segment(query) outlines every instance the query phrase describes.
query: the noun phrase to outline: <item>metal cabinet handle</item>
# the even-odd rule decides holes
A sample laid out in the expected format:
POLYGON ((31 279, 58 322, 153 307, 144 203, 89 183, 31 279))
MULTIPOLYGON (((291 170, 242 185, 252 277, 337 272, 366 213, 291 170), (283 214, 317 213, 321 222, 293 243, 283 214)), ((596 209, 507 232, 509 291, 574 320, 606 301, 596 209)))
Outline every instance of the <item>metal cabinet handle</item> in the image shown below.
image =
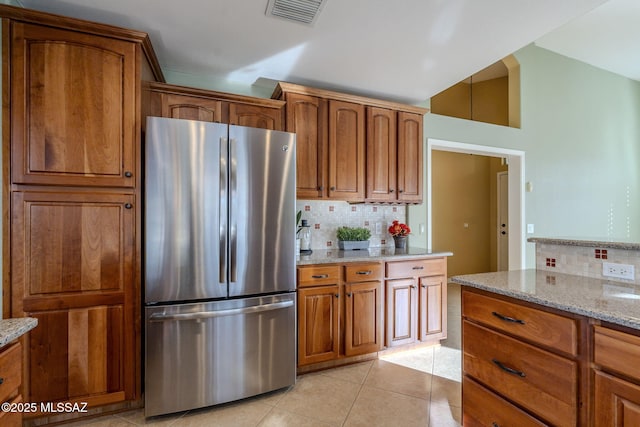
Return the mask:
POLYGON ((492 422, 492 427, 500 427, 496 422, 492 422))
POLYGON ((125 177, 129 178, 133 176, 132 172, 128 171, 125 171, 124 174, 125 177))
POLYGON ((366 271, 357 271, 356 274, 361 275, 368 275, 372 274, 372 271, 370 270, 366 271))
POLYGON ((318 189, 319 191, 323 191, 324 190, 324 186, 319 186, 318 189))
POLYGON ((328 277, 330 276, 327 274, 324 274, 320 275, 312 275, 312 278, 317 279, 329 278, 328 277))
POLYGON ((414 270, 423 270, 424 268, 424 266, 415 266, 411 268, 414 270))
POLYGON ((403 190, 400 190, 397 192, 402 193, 403 193, 403 190))
POLYGON ((331 186, 330 189, 331 191, 335 191, 336 187, 335 186, 331 186))
POLYGON ((427 285, 423 284, 420 286, 423 288, 427 288, 427 285))
POLYGON ((416 286, 414 285, 409 286, 413 289, 416 289, 416 286))
POLYGON ((132 208, 132 204, 130 203, 125 203, 124 207, 127 209, 131 209, 132 208))
POLYGON ((335 294, 335 297, 339 299, 339 294, 335 294))
POLYGON ((492 359, 492 362, 501 369, 506 372, 523 378, 527 375, 523 372, 506 366, 496 359, 492 359))
POLYGON ((351 297, 352 295, 351 291, 350 293, 349 291, 347 294, 348 297, 351 297))
POLYGON ((492 315, 504 321, 512 323, 516 323, 524 325, 526 323, 522 320, 506 316, 494 311, 493 313, 492 311, 492 315))
POLYGON ((390 189, 389 192, 392 193, 394 192, 394 189, 390 189))

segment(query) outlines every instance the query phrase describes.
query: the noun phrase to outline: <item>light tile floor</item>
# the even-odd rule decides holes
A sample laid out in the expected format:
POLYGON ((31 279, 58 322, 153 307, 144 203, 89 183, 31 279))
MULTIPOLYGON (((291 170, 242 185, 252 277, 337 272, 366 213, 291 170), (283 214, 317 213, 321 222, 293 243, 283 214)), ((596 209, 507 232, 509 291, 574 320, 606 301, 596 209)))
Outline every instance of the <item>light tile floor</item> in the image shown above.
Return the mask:
POLYGON ((117 426, 148 425, 180 427, 230 426, 235 427, 304 426, 403 426, 444 427, 461 425, 461 363, 459 322, 451 321, 459 315, 459 286, 449 285, 449 337, 443 345, 389 354, 376 360, 299 376, 296 384, 291 388, 244 400, 240 402, 166 416, 144 419, 143 409, 71 424, 69 426, 113 427, 117 426))
POLYGON ((280 391, 230 404, 172 415, 145 419, 142 409, 72 424, 76 426, 106 427, 140 425, 150 425, 180 427, 231 426, 415 426, 437 427, 459 426, 461 422, 460 350, 440 346, 391 354, 376 360, 299 376, 296 385, 286 390, 280 391))

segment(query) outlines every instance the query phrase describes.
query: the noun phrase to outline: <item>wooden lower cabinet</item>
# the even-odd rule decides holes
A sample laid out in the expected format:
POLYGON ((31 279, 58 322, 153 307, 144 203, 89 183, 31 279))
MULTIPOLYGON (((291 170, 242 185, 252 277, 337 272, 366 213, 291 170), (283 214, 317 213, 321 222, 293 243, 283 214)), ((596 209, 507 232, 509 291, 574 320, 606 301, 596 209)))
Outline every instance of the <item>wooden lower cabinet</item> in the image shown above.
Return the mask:
POLYGON ((135 195, 92 192, 46 192, 28 191, 12 193, 12 317, 37 317, 39 324, 25 339, 25 363, 24 396, 26 402, 50 402, 81 401, 89 403, 90 407, 136 399, 140 378, 138 330, 140 319, 137 268, 135 195))
POLYGON ((631 427, 640 426, 640 386, 636 384, 626 381, 596 370, 594 373, 595 377, 594 392, 594 418, 596 427, 606 427, 610 426, 623 427, 631 427))
POLYGON ((387 331, 386 344, 390 347, 414 343, 417 339, 417 287, 415 279, 411 278, 401 279, 387 280, 386 285, 387 325, 387 331))
MULTIPOLYGON (((7 345, 0 350, 0 403, 8 402, 12 405, 23 401, 20 392, 22 384, 22 359, 23 355, 21 343, 17 341, 7 345)), ((0 426, 7 427, 18 427, 22 426, 22 411, 8 411, 2 410, 0 413, 0 426)))
POLYGON ((339 299, 340 295, 339 284, 305 288, 298 288, 298 364, 303 365, 335 359, 339 356, 339 299))
POLYGON ((424 342, 435 342, 446 337, 447 319, 446 310, 447 278, 446 257, 388 262, 386 264, 386 301, 387 319, 386 346, 391 347, 409 344, 419 341, 424 342))
POLYGON ((353 263, 355 264, 335 265, 303 266, 298 268, 298 365, 301 366, 348 357, 377 352, 382 348, 383 338, 383 301, 381 275, 381 263, 353 263))
POLYGON ((446 338, 447 324, 446 308, 447 306, 447 280, 446 276, 436 276, 432 277, 421 277, 419 280, 419 308, 418 312, 419 322, 419 340, 424 341, 446 338))
POLYGON ((463 399, 463 423, 464 427, 507 426, 527 427, 534 426, 543 426, 547 425, 538 420, 466 376, 462 379, 463 399))

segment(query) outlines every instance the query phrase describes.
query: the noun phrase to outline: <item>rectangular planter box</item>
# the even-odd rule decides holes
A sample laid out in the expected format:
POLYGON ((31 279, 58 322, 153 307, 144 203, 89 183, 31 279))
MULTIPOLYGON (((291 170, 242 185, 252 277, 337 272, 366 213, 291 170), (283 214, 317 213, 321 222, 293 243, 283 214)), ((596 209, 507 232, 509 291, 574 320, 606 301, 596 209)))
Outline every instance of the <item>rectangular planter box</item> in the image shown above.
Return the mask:
POLYGON ((339 245, 339 249, 344 250, 364 250, 368 249, 369 245, 369 240, 363 241, 342 241, 338 241, 339 245))

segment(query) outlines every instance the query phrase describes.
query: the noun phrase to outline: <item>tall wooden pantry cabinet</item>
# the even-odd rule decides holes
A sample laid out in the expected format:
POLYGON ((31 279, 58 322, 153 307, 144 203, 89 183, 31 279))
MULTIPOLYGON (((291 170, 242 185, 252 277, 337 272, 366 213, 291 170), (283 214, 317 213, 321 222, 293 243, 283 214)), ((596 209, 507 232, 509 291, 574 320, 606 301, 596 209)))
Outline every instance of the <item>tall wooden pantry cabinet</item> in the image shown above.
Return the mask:
MULTIPOLYGON (((4 296, 4 317, 36 317, 40 323, 25 340, 23 396, 25 402, 87 402, 91 413, 139 405, 141 391, 140 322, 141 232, 141 80, 163 80, 147 34, 8 6, 0 6, 3 34, 3 200, 8 205, 3 218, 4 296)), ((62 420, 60 415, 37 413, 25 417, 50 417, 49 422, 62 420)))

